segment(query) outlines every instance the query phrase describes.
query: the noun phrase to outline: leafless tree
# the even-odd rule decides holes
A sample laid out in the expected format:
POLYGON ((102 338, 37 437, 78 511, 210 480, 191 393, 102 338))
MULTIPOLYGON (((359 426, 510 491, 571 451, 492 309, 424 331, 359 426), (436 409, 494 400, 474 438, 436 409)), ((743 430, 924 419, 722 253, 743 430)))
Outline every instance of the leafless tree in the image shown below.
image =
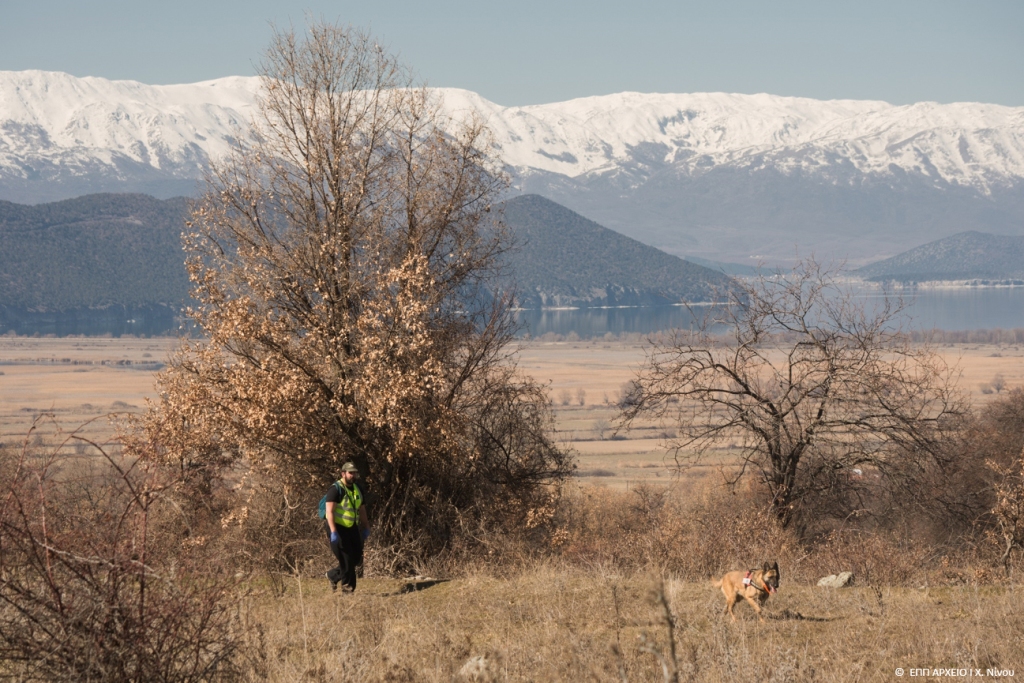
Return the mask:
POLYGON ((699 462, 711 447, 732 443, 739 445, 739 467, 732 482, 753 473, 766 488, 774 514, 786 524, 803 508, 820 509, 821 502, 851 513, 858 508, 858 492, 875 480, 896 482, 942 458, 942 431, 967 409, 955 386, 955 375, 928 347, 911 345, 898 327, 903 311, 902 301, 886 297, 867 307, 837 281, 836 273, 812 260, 805 260, 791 271, 764 274, 730 292, 728 304, 711 309, 694 331, 681 331, 651 345, 630 403, 625 403, 624 420, 655 416, 679 430, 673 447, 679 464, 699 462))
POLYGON ((120 680, 201 681, 234 680, 240 676, 241 653, 246 647, 242 625, 233 621, 237 581, 204 556, 201 538, 182 545, 159 530, 161 522, 174 529, 179 521, 166 496, 176 482, 175 472, 111 453, 103 445, 86 440, 79 432, 63 433, 46 413, 34 420, 31 435, 47 429, 52 445, 39 448, 27 437, 21 447, 0 447, 0 672, 16 680, 120 680), (87 443, 97 456, 90 460, 65 454, 72 443, 87 443))
POLYGON ((366 33, 319 23, 301 40, 290 32, 278 34, 262 65, 262 92, 251 134, 226 161, 213 167, 207 191, 192 210, 185 242, 196 307, 188 311, 204 338, 186 343, 159 380, 161 398, 145 418, 141 438, 203 481, 230 466, 244 465, 250 496, 266 495, 259 504, 281 510, 282 537, 294 537, 306 516, 290 511, 311 509, 347 459, 358 462, 374 499, 375 539, 407 558, 446 548, 455 530, 480 523, 498 508, 520 520, 546 506, 552 489, 545 484, 569 474, 569 460, 547 439, 544 391, 517 374, 508 344, 515 329, 511 294, 503 290, 499 262, 508 245, 507 232, 490 207, 508 185, 480 121, 453 121, 442 116, 436 96, 415 84, 407 71, 366 33))

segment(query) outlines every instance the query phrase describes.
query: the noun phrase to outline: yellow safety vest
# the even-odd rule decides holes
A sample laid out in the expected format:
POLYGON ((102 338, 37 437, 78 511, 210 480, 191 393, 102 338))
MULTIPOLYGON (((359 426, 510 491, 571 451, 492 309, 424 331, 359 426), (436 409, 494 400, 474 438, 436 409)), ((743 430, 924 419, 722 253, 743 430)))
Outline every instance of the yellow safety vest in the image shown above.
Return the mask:
POLYGON ((349 528, 355 525, 357 520, 357 512, 363 503, 362 495, 357 485, 353 484, 353 491, 351 491, 340 481, 335 483, 342 494, 342 501, 336 504, 333 513, 334 521, 336 525, 340 525, 344 527, 349 528))

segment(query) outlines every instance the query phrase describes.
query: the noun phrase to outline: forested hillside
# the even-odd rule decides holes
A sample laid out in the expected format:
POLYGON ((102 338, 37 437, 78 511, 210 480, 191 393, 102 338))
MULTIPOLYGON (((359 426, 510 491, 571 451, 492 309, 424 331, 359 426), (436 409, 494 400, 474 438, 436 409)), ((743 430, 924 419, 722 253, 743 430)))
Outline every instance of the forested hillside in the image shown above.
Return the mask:
POLYGON ((974 280, 978 279, 1001 280, 1024 278, 1024 236, 997 235, 973 231, 968 231, 935 241, 861 268, 857 273, 867 279, 878 281, 889 280, 908 282, 974 280))
MULTIPOLYGON (((0 202, 0 309, 10 311, 69 312, 115 306, 161 306, 178 309, 188 295, 188 284, 180 241, 187 204, 184 198, 161 200, 142 194, 99 194, 34 206, 0 202)), ((679 259, 603 227, 551 201, 533 194, 507 200, 500 208, 517 247, 508 256, 509 275, 517 282, 520 307, 650 305, 714 299, 729 285, 729 278, 716 271, 679 259)))
POLYGON ((505 202, 502 208, 505 220, 515 236, 517 249, 509 256, 509 263, 519 285, 520 305, 525 308, 539 308, 543 306, 581 306, 652 305, 672 303, 709 301, 721 296, 729 287, 730 279, 723 274, 668 254, 606 228, 556 203, 538 195, 524 195, 505 202))
POLYGON ((187 199, 180 198, 161 200, 142 194, 97 194, 59 202, 31 206, 0 202, 0 306, 38 311, 58 311, 115 305, 134 306, 161 304, 178 308, 187 297, 188 285, 180 239, 187 199))

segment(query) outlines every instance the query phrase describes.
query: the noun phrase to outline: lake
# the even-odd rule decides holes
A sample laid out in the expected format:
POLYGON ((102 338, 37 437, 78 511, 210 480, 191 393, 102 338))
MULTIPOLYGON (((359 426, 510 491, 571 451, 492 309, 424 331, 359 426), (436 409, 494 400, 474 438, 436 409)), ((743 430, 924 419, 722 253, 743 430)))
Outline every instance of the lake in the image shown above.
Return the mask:
MULTIPOLYGON (((1005 329, 1024 328, 1024 287, 979 287, 973 288, 925 289, 903 293, 910 304, 910 329, 970 330, 1000 328, 1005 329)), ((176 334, 180 323, 166 307, 125 308, 116 306, 97 311, 77 311, 63 314, 20 312, 16 315, 0 310, 0 334, 12 330, 19 335, 55 335, 120 336, 128 334, 139 336, 156 336, 176 334)), ((666 305, 637 308, 547 310, 524 310, 517 313, 525 333, 536 336, 552 333, 564 335, 574 332, 583 338, 624 333, 649 333, 674 328, 689 328, 693 322, 690 312, 683 306, 666 305)), ((859 296, 869 305, 881 295, 869 289, 859 296)))
MULTIPOLYGON (((1005 329, 1024 328, 1024 287, 965 287, 941 289, 923 289, 902 292, 904 299, 909 305, 909 328, 919 330, 938 329, 952 331, 1001 328, 1005 329)), ((588 309, 521 311, 517 313, 525 331, 535 337, 551 333, 563 335, 575 332, 582 337, 602 336, 607 333, 650 333, 673 328, 689 328, 693 322, 691 314, 684 306, 659 306, 640 308, 588 309)), ((867 291, 857 296, 868 305, 880 300, 881 294, 874 291, 867 291)))

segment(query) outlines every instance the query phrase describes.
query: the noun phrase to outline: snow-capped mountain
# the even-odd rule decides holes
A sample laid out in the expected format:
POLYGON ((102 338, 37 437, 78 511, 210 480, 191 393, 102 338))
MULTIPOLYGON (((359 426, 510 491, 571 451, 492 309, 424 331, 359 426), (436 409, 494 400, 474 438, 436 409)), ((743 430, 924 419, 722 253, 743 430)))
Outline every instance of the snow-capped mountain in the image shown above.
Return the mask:
POLYGON ((160 196, 191 193, 209 159, 225 155, 237 135, 249 124, 259 79, 234 77, 187 85, 153 86, 131 81, 112 81, 100 78, 78 78, 55 71, 0 72, 0 199, 33 203, 75 196, 90 191, 147 191, 160 196))
POLYGON ((536 169, 572 177, 613 172, 640 156, 693 176, 724 165, 755 170, 771 167, 787 172, 816 172, 829 179, 847 178, 844 168, 849 166, 861 173, 885 176, 894 172, 919 173, 936 181, 974 187, 986 193, 992 185, 1010 184, 1024 177, 1024 108, 969 103, 896 106, 878 101, 835 100, 822 101, 803 98, 715 93, 679 94, 623 93, 527 107, 500 107, 471 92, 450 89, 443 92, 448 110, 484 113, 507 162, 519 169, 536 169))
MULTIPOLYGON (((545 195, 607 226, 674 253, 732 260, 780 260, 813 250, 860 260, 879 258, 968 228, 1024 235, 1024 109, 976 103, 892 105, 875 101, 827 101, 767 95, 623 93, 543 105, 505 108, 465 90, 438 89, 447 110, 456 117, 477 113, 488 122, 497 148, 512 172, 518 189, 545 195)), ((258 79, 236 77, 186 85, 156 86, 47 72, 0 72, 0 199, 33 203, 98 191, 145 191, 160 196, 189 193, 209 160, 223 155, 250 120, 259 85, 258 79)))

